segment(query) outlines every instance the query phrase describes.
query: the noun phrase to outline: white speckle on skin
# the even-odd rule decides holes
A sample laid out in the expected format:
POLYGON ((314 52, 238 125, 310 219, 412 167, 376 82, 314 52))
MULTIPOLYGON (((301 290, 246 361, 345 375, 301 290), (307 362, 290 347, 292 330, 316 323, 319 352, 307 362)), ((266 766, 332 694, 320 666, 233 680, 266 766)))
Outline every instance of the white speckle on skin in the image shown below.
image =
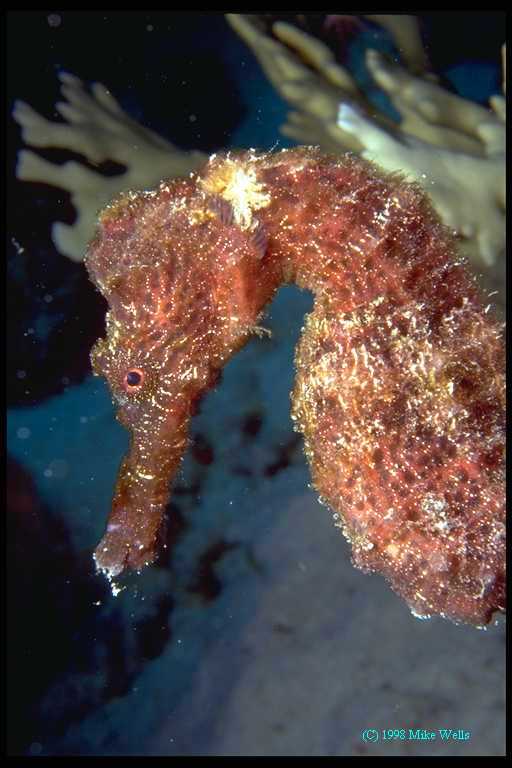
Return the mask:
POLYGON ((430 494, 428 494, 423 500, 421 506, 422 511, 431 519, 432 527, 437 531, 446 533, 450 530, 451 525, 446 516, 447 502, 443 499, 437 498, 430 494))

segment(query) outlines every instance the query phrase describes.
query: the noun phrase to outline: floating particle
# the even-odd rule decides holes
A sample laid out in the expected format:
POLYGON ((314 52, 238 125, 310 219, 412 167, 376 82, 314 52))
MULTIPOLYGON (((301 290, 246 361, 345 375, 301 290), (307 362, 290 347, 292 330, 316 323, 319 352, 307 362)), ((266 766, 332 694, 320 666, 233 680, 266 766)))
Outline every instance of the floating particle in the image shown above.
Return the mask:
POLYGON ((20 255, 25 252, 25 249, 22 245, 21 247, 20 243, 13 237, 12 236, 11 241, 15 248, 19 256, 20 255))

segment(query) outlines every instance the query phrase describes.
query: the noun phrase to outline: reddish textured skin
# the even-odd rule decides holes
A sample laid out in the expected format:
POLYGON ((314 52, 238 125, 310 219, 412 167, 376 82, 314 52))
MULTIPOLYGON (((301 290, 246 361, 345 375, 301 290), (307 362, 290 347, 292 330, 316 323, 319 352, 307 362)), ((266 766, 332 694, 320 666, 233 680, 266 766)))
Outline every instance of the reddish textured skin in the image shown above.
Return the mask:
POLYGON ((296 353, 297 376, 292 399, 292 418, 303 435, 315 485, 351 544, 356 567, 382 573, 418 616, 437 614, 482 626, 505 606, 504 567, 505 525, 504 460, 505 399, 503 329, 480 300, 475 283, 458 257, 453 242, 422 193, 396 176, 383 176, 373 166, 353 157, 327 157, 310 147, 271 154, 244 153, 213 156, 202 171, 186 180, 162 183, 156 191, 126 195, 105 209, 85 260, 90 276, 110 303, 106 338, 99 341, 91 355, 95 372, 105 375, 120 406, 119 418, 132 432, 131 449, 122 463, 107 531, 95 554, 97 566, 112 578, 128 568, 139 568, 153 560, 170 485, 186 446, 188 423, 197 399, 214 383, 223 364, 255 333, 260 313, 282 283, 293 282, 314 292, 315 302, 296 353))

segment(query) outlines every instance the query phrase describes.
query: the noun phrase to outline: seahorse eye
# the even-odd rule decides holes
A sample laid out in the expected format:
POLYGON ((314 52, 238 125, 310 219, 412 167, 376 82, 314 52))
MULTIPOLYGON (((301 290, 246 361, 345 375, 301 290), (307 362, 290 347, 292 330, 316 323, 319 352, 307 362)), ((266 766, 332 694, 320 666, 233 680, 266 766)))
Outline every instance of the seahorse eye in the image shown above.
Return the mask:
POLYGON ((143 377, 143 372, 139 369, 130 369, 125 376, 125 383, 128 390, 131 390, 139 388, 142 385, 144 376, 143 377))

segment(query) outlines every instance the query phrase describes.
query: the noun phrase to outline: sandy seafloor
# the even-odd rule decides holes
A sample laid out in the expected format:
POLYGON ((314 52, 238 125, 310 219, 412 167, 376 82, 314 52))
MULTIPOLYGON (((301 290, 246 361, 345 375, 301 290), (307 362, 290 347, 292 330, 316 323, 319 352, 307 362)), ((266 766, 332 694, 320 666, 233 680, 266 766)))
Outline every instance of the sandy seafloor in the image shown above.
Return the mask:
MULTIPOLYGON (((116 598, 102 579, 93 573, 90 555, 103 529, 119 461, 128 438, 117 422, 105 383, 87 374, 67 384, 65 360, 59 373, 64 384, 37 388, 46 394, 24 401, 18 390, 8 411, 7 451, 23 473, 12 499, 28 493, 28 507, 11 511, 15 556, 9 561, 10 597, 15 606, 8 662, 16 672, 9 691, 11 750, 32 755, 461 755, 503 755, 505 736, 504 692, 505 620, 482 631, 437 619, 418 621, 378 575, 367 576, 351 567, 349 547, 311 488, 301 443, 289 420, 289 395, 293 378, 293 349, 312 297, 285 287, 271 305, 263 324, 272 331, 271 339, 255 339, 226 367, 220 386, 205 399, 192 425, 193 445, 184 462, 169 515, 168 555, 160 564, 129 580, 116 598), (401 740, 364 742, 363 729, 469 730, 468 740, 401 740)), ((243 109, 225 142, 230 146, 272 146, 285 110, 249 55, 217 18, 212 24, 222 38, 243 109)), ((31 300, 49 289, 33 285, 26 290, 31 300)), ((35 369, 26 367, 24 384, 30 392, 35 369)), ((19 383, 21 364, 16 358, 11 372, 19 383)), ((23 230, 18 227, 11 234, 23 248, 23 230)), ((109 83, 109 71, 89 75, 109 83)), ((42 231, 40 247, 48 249, 48 231, 42 231)), ((37 185, 20 185, 30 197, 37 185)), ((45 376, 43 348, 38 376, 45 376)), ((53 57, 50 68, 66 65, 53 57)), ((21 335, 28 329, 12 323, 21 335)))

